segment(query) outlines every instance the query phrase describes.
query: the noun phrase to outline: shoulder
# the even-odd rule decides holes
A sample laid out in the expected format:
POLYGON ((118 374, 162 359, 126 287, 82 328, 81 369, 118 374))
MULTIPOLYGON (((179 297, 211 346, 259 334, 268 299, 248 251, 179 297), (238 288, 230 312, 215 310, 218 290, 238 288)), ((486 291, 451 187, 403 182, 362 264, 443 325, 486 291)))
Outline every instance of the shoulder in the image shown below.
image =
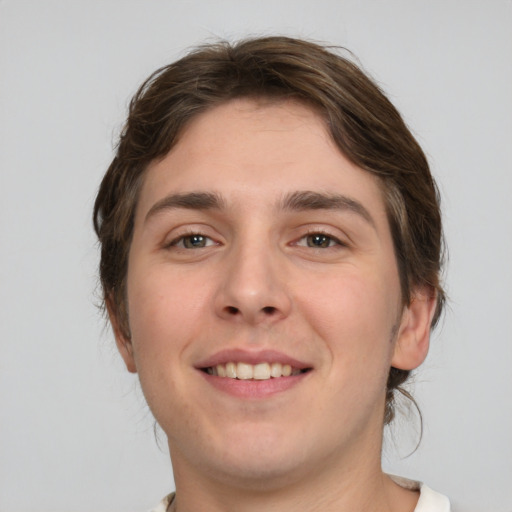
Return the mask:
POLYGON ((169 506, 172 501, 173 501, 175 493, 171 493, 162 500, 157 506, 153 508, 150 512, 167 512, 169 506))
POLYGON ((450 503, 447 497, 431 489, 424 484, 420 484, 420 497, 418 503, 414 512, 450 512, 450 503))
POLYGON ((402 487, 409 489, 420 490, 420 496, 414 512, 449 512, 451 511, 449 499, 445 496, 431 489, 426 485, 420 482, 390 475, 393 480, 402 487))

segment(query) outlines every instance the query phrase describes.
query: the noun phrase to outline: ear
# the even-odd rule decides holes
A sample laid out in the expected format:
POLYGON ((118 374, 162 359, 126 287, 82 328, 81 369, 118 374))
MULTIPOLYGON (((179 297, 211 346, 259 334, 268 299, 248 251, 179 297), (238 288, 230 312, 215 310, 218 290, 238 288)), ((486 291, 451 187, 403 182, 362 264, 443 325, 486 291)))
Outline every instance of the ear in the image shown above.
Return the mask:
POLYGON ((437 299, 436 293, 431 287, 419 287, 414 292, 410 304, 404 308, 395 346, 391 365, 396 368, 404 370, 411 370, 417 368, 425 359, 428 353, 430 337, 430 330, 433 317, 436 309, 437 299))
POLYGON ((105 300, 110 322, 111 323, 115 338, 117 347, 125 363, 127 370, 132 373, 137 373, 135 362, 133 347, 127 328, 124 328, 120 313, 111 295, 105 300))

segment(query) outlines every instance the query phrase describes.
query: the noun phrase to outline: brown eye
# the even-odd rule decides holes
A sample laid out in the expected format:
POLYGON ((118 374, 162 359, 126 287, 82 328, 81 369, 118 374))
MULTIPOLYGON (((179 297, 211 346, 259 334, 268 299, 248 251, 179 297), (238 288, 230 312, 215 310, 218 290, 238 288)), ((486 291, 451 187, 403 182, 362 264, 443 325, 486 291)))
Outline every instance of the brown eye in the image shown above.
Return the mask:
POLYGON ((183 242, 185 248, 201 248, 206 246, 206 241, 207 241, 206 237, 205 237, 201 235, 192 235, 190 236, 184 237, 183 242))
POLYGON ((325 248, 329 247, 338 243, 334 238, 324 234, 320 233, 308 235, 307 234, 306 241, 308 247, 319 248, 325 248))

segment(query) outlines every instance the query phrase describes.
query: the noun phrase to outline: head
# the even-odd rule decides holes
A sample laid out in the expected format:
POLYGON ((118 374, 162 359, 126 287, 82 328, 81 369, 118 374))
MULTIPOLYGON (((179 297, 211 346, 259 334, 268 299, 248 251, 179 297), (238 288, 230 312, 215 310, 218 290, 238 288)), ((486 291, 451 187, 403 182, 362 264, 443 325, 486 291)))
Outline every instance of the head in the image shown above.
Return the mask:
MULTIPOLYGON (((126 282, 136 208, 147 167, 168 155, 192 121, 208 111, 234 100, 243 99, 276 103, 292 100, 309 108, 321 118, 334 144, 349 161, 376 178, 383 195, 400 282, 402 304, 407 307, 413 299, 415 289, 427 290, 436 303, 432 326, 437 323, 443 306, 444 295, 439 279, 442 259, 442 233, 438 191, 430 172, 426 157, 395 108, 380 90, 355 64, 325 48, 309 42, 283 37, 269 37, 242 41, 236 44, 220 43, 200 47, 178 61, 155 72, 140 88, 131 102, 127 122, 122 132, 116 154, 102 182, 94 207, 94 225, 101 244, 100 274, 105 302, 126 338, 130 337, 126 282)), ((409 370, 390 367, 384 421, 388 424, 394 416, 393 394, 408 378, 409 370)))

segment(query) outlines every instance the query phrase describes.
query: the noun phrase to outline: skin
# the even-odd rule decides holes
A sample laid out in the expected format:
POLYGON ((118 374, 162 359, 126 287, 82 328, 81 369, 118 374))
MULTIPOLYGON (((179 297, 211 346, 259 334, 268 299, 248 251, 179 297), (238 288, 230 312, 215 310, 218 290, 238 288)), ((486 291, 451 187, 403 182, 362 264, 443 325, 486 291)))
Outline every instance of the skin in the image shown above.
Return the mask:
POLYGON ((376 178, 352 164, 334 145, 317 113, 298 103, 237 100, 218 106, 194 119, 167 156, 149 166, 139 197, 127 276, 127 290, 130 337, 123 337, 114 309, 110 311, 118 346, 129 370, 138 373, 149 406, 168 437, 177 491, 178 511, 345 510, 413 511, 418 495, 400 488, 382 473, 380 464, 386 379, 390 366, 412 370, 426 358, 434 300, 429 290, 416 290, 410 306, 403 305, 395 256, 380 186, 376 178), (304 363, 310 370, 286 390, 244 398, 218 389, 196 366, 224 349, 253 353, 271 349, 304 363), (342 208, 283 207, 283 198, 302 191, 347 198, 364 209, 342 208), (218 208, 169 207, 165 197, 193 193, 212 193, 223 198, 218 208))

